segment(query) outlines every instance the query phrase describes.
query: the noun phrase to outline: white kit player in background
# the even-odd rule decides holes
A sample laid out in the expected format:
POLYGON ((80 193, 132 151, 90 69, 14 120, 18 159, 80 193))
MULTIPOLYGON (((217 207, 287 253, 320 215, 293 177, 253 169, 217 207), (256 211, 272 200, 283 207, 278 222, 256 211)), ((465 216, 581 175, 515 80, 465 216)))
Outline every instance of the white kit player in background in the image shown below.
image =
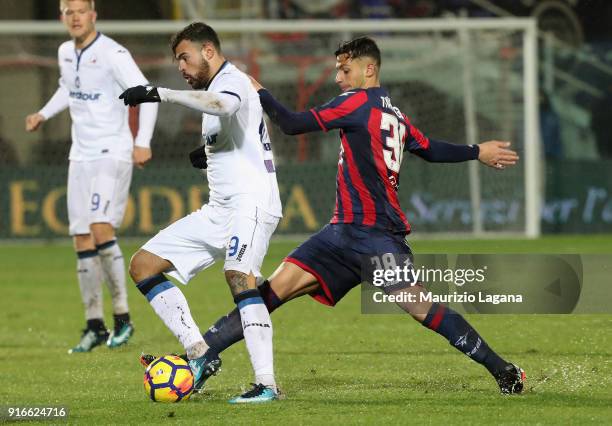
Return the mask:
POLYGON ((210 350, 192 316, 183 293, 164 276, 166 272, 184 285, 200 271, 223 259, 225 275, 240 313, 245 340, 255 375, 253 389, 229 401, 233 403, 270 402, 278 397, 273 368, 272 326, 269 314, 256 285, 256 277, 261 277, 260 269, 272 234, 282 216, 282 212, 271 147, 258 95, 252 87, 247 76, 224 58, 217 33, 204 23, 192 23, 173 37, 172 48, 181 73, 194 91, 178 91, 141 85, 127 90, 120 96, 131 107, 145 102, 170 102, 186 106, 203 112, 202 127, 204 147, 192 153, 191 160, 196 167, 207 168, 210 200, 202 208, 167 227, 146 243, 133 257, 130 264, 130 275, 157 314, 183 345, 195 378, 195 388, 200 391, 206 380, 218 370, 220 363, 218 355, 210 350))
POLYGON ((140 108, 138 134, 134 141, 128 123, 128 109, 116 98, 125 88, 148 82, 125 47, 95 30, 96 14, 94 0, 61 0, 60 5, 62 19, 72 39, 62 44, 58 50, 60 73, 59 87, 44 108, 26 118, 26 131, 35 131, 45 121, 69 107, 72 122, 67 197, 70 234, 73 238, 78 258, 78 278, 87 324, 80 341, 70 352, 87 352, 106 341, 110 349, 126 343, 133 332, 128 309, 125 270, 122 252, 116 241, 115 230, 122 222, 127 202, 133 166, 142 167, 151 157, 150 144, 159 107, 153 103, 140 108), (102 299, 102 281, 107 282, 112 298, 115 325, 110 334, 104 325, 102 299))

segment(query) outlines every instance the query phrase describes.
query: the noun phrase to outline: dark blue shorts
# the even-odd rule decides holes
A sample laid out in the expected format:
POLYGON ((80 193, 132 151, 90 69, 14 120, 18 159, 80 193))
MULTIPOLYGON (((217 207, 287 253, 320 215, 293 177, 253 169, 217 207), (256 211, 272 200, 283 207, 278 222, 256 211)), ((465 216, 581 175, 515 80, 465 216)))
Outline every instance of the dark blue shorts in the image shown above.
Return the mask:
POLYGON ((316 277, 320 285, 320 289, 311 296, 321 303, 332 306, 342 299, 351 289, 359 285, 362 281, 361 267, 364 256, 369 255, 388 253, 412 255, 410 248, 403 235, 390 233, 383 230, 351 224, 328 224, 289 254, 284 261, 293 263, 316 277))

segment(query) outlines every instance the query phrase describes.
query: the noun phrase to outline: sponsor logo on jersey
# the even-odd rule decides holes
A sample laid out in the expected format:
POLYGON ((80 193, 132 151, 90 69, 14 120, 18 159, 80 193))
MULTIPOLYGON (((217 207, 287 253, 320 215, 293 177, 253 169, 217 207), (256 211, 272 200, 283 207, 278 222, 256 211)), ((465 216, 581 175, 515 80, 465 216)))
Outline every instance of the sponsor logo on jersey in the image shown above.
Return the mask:
POLYGON ((101 93, 84 93, 80 91, 70 91, 69 97, 79 100, 88 101, 96 101, 100 99, 101 93))
POLYGON ((247 248, 247 245, 245 244, 244 243, 241 247, 236 259, 236 260, 240 262, 247 248))
POLYGON ((206 145, 213 145, 216 143, 217 139, 217 134, 216 134, 209 136, 205 136, 206 145))

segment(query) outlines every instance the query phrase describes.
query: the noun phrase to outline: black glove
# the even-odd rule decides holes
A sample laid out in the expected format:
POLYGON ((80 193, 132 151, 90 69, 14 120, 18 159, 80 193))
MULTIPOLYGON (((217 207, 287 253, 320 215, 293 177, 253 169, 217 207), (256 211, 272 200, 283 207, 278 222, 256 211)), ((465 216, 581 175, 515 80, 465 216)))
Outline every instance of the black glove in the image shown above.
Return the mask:
POLYGON ((153 86, 144 86, 140 85, 133 87, 129 88, 122 93, 119 97, 119 99, 123 99, 125 105, 135 106, 142 103, 151 102, 161 102, 161 100, 157 88, 153 86))
POLYGON ((207 169, 207 158, 205 150, 205 146, 201 146, 190 152, 189 156, 193 167, 200 169, 207 169))

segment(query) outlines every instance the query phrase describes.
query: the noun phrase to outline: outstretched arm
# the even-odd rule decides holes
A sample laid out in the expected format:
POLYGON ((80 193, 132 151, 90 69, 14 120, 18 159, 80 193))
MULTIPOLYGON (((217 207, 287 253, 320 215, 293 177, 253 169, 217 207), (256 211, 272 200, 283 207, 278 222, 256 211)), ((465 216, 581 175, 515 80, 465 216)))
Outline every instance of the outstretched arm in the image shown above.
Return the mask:
POLYGON ((480 162, 490 167, 498 169, 503 169, 507 166, 512 166, 516 164, 519 159, 518 155, 515 151, 508 149, 512 143, 504 141, 497 141, 492 141, 484 142, 478 145, 480 149, 478 159, 480 162))
POLYGON ((508 166, 515 165, 519 158, 515 151, 508 149, 510 142, 494 141, 489 141, 476 145, 459 145, 432 139, 429 139, 427 148, 420 147, 419 149, 411 150, 411 152, 429 162, 439 162, 448 163, 461 162, 478 159, 482 163, 490 167, 498 169, 502 169, 508 166))
POLYGON ((409 127, 404 149, 409 151, 429 162, 442 162, 446 163, 461 162, 477 159, 485 165, 498 169, 502 169, 508 166, 515 165, 519 158, 515 151, 508 149, 510 146, 510 142, 495 141, 489 141, 476 145, 460 145, 427 138, 420 130, 411 124, 406 116, 404 116, 409 127))
POLYGON ((314 131, 321 130, 314 116, 311 112, 294 112, 287 109, 284 105, 279 102, 256 80, 249 75, 253 86, 260 96, 260 101, 264 110, 273 122, 280 128, 283 133, 290 135, 295 135, 314 131))
POLYGON ((225 92, 218 93, 198 90, 194 91, 185 91, 160 88, 158 90, 162 102, 167 102, 179 104, 209 114, 217 116, 231 116, 239 109, 241 101, 239 95, 230 92, 224 93, 225 92))
POLYGON ((179 104, 209 114, 219 116, 229 116, 235 113, 239 109, 241 100, 238 94, 230 92, 223 92, 219 93, 203 91, 188 91, 174 90, 163 88, 158 88, 151 86, 136 86, 128 89, 120 95, 120 99, 123 99, 125 105, 135 106, 142 103, 157 102, 167 102, 179 104))
POLYGON ((288 135, 294 135, 321 130, 314 116, 310 111, 302 112, 294 112, 289 110, 272 96, 267 90, 262 88, 258 91, 263 109, 274 123, 279 126, 282 132, 288 135))
POLYGON ((459 145, 431 139, 429 139, 426 148, 411 150, 414 154, 429 162, 442 162, 447 163, 468 161, 477 159, 479 155, 479 145, 459 145))

